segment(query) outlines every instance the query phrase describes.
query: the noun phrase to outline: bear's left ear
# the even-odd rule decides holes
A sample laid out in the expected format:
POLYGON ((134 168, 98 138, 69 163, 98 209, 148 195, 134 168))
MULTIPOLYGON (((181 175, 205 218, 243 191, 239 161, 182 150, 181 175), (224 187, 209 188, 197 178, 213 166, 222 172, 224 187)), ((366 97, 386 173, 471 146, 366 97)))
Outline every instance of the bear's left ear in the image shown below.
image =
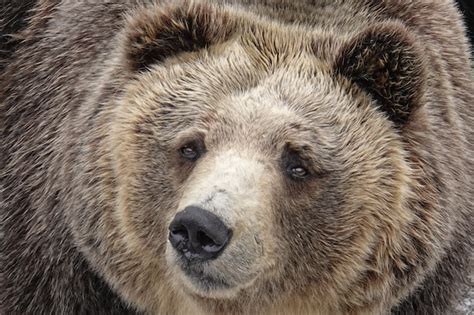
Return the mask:
POLYGON ((396 125, 401 126, 407 122, 411 114, 420 104, 420 99, 423 93, 426 77, 422 55, 414 39, 403 25, 394 22, 386 23, 370 27, 360 33, 344 44, 335 59, 334 70, 337 74, 344 76, 350 80, 372 96, 380 110, 384 112, 396 125))
POLYGON ((184 1, 178 1, 165 7, 158 6, 137 12, 131 16, 126 30, 125 47, 126 57, 129 68, 133 71, 144 71, 152 65, 184 52, 193 52, 228 40, 235 32, 237 23, 220 7, 198 2, 184 1))

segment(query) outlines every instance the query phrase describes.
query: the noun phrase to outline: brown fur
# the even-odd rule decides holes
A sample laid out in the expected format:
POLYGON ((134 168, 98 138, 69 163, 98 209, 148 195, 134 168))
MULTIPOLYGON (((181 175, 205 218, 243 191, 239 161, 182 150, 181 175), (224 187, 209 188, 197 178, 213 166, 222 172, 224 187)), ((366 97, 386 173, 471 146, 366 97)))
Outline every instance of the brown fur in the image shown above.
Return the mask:
POLYGON ((86 3, 40 1, 15 53, 0 79, 1 181, 1 253, 0 312, 8 314, 110 314, 129 313, 170 314, 205 313, 218 314, 447 314, 459 296, 457 289, 470 266, 473 198, 473 111, 474 94, 466 36, 459 14, 451 1, 318 1, 314 4, 298 1, 270 0, 258 4, 246 0, 224 5, 213 2, 151 3, 124 1, 86 3), (168 226, 177 211, 199 201, 218 215, 235 231, 231 243, 221 256, 200 269, 203 274, 220 279, 228 285, 224 290, 187 277, 167 240, 168 226), (183 161, 176 152, 189 141, 201 141, 207 152, 196 162, 183 161), (290 180, 285 168, 297 159, 311 174, 304 180, 290 180))

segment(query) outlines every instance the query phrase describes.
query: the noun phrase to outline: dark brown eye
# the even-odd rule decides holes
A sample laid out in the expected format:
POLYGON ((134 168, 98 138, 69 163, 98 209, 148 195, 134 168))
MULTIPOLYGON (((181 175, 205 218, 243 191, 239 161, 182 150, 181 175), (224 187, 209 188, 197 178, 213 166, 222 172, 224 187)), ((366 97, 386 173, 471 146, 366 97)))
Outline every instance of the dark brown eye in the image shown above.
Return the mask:
POLYGON ((308 170, 304 167, 300 165, 289 165, 287 169, 289 176, 295 179, 305 179, 309 174, 308 170))
POLYGON ((195 160, 199 158, 200 154, 198 148, 193 144, 187 144, 180 148, 180 154, 183 158, 194 161, 195 160))

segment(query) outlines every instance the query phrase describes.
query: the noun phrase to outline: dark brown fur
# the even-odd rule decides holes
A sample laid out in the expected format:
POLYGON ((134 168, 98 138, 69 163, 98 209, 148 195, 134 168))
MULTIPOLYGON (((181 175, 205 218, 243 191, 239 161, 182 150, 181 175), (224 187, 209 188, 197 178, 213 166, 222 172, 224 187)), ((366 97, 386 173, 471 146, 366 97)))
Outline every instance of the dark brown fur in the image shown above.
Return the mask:
MULTIPOLYGON (((353 314, 447 314, 460 295, 457 291, 471 265, 474 184, 473 117, 474 90, 469 64, 469 48, 461 18, 452 1, 318 1, 314 4, 297 1, 269 0, 257 5, 252 1, 233 1, 241 6, 210 4, 145 4, 128 1, 99 1, 93 5, 80 2, 39 1, 19 44, 0 79, 1 251, 0 314, 64 314, 183 313, 198 305, 200 311, 213 313, 318 312, 353 314), (258 235, 267 251, 268 271, 232 298, 192 295, 176 289, 181 280, 170 281, 165 261, 167 226, 191 177, 200 172, 199 165, 181 164, 173 153, 180 134, 198 122, 210 148, 238 148, 246 158, 259 160, 271 178, 262 182, 272 187, 260 218, 269 228, 258 235), (278 161, 286 141, 308 159, 315 176, 302 184, 289 181, 280 175, 278 161), (290 106, 291 115, 273 105, 273 91, 290 106), (250 104, 238 95, 262 87, 250 104), (226 106, 216 101, 220 96, 231 97, 226 106), (255 103, 269 111, 263 114, 255 103), (316 92, 312 101, 309 86, 316 92)), ((242 266, 229 264, 229 272, 242 266)))

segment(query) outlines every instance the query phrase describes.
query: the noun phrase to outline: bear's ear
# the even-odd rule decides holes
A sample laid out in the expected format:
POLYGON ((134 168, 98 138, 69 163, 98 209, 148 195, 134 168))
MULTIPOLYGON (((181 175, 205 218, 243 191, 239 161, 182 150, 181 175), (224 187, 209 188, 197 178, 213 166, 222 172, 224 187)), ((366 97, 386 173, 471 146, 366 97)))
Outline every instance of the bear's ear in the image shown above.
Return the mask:
POLYGON ((379 107, 396 125, 400 126, 407 122, 411 113, 419 106, 425 83, 425 68, 421 53, 413 38, 405 27, 400 24, 393 22, 370 27, 360 33, 344 44, 336 57, 334 68, 336 73, 347 78, 371 95, 379 107))
POLYGON ((126 54, 127 62, 132 71, 142 71, 154 64, 162 62, 168 58, 184 52, 193 52, 226 41, 235 32, 236 24, 222 8, 203 3, 198 3, 186 1, 179 1, 179 3, 170 5, 166 7, 156 7, 138 12, 132 16, 127 27, 126 40, 126 54))

